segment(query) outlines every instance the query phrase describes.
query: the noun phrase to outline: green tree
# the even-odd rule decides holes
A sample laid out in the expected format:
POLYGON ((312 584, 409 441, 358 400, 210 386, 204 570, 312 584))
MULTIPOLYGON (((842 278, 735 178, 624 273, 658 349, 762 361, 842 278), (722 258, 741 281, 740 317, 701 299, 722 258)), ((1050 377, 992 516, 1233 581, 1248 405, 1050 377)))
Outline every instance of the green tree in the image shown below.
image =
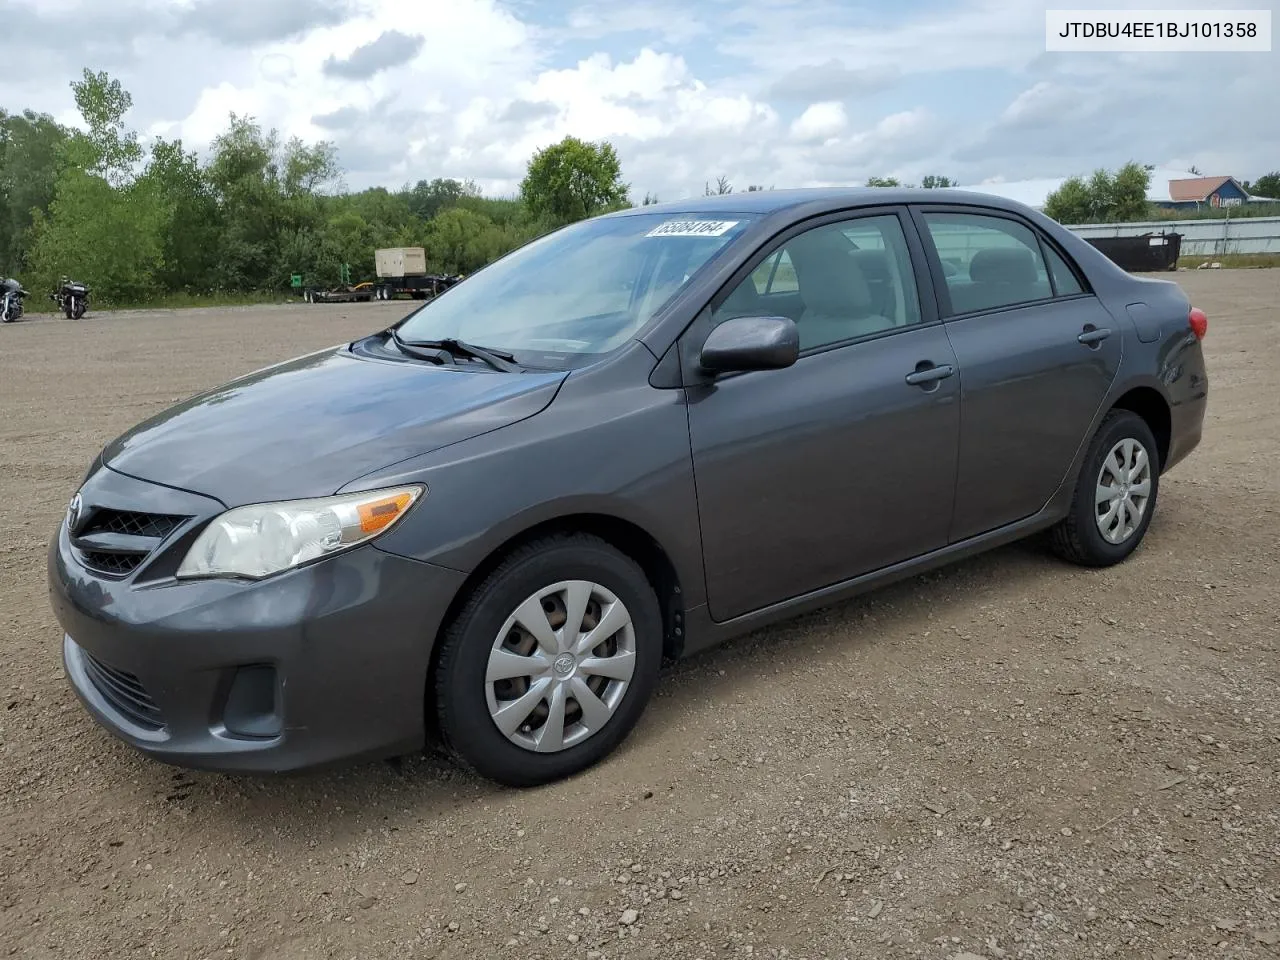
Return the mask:
POLYGON ((1252 195, 1274 199, 1280 199, 1280 171, 1272 171, 1260 177, 1248 186, 1248 192, 1252 195))
POLYGON ((406 200, 412 212, 424 221, 429 220, 443 210, 456 206, 465 197, 479 197, 480 191, 472 181, 464 182, 449 178, 436 178, 430 181, 420 179, 407 193, 406 200))
POLYGON ((123 118, 132 105, 132 97, 121 85, 119 80, 110 78, 105 72, 94 73, 85 68, 81 80, 71 82, 75 103, 88 128, 88 134, 77 133, 72 138, 72 162, 81 168, 101 176, 114 186, 120 186, 131 178, 134 167, 144 156, 135 131, 126 129, 123 118))
POLYGON ((934 175, 930 174, 922 178, 921 186, 926 189, 932 189, 949 188, 958 186, 957 181, 945 176, 934 175))
POLYGON ((428 225, 424 245, 432 269, 452 273, 470 273, 503 253, 501 233, 494 223, 483 215, 460 207, 452 207, 435 216, 428 225))
POLYGON ((1147 194, 1150 184, 1150 171, 1143 166, 1134 162, 1129 162, 1119 169, 1110 179, 1110 187, 1108 217, 1115 222, 1131 222, 1149 218, 1151 207, 1147 194))
POLYGON ((34 211, 46 211, 54 197, 60 160, 69 132, 47 115, 28 110, 13 116, 0 109, 0 272, 7 276, 20 273, 25 265, 34 211))
POLYGON ((565 224, 601 213, 628 206, 629 185, 622 182, 620 161, 611 143, 591 144, 569 135, 560 142, 537 151, 529 163, 527 173, 520 187, 521 197, 530 214, 536 218, 546 218, 555 224, 565 224))
POLYGON ((73 133, 65 143, 48 213, 38 213, 32 220, 30 262, 39 285, 52 289, 59 275, 73 275, 91 284, 101 302, 138 302, 155 295, 160 289, 159 274, 163 266, 166 205, 154 181, 134 180, 134 165, 144 156, 135 132, 126 128, 122 119, 132 102, 117 80, 85 70, 83 80, 70 84, 89 133, 73 133))
POLYGON ((897 178, 889 177, 871 176, 866 179, 865 186, 879 188, 898 187, 902 185, 897 178))
POLYGON ((304 194, 313 194, 325 189, 341 187, 341 169, 338 163, 336 146, 326 140, 312 145, 305 144, 300 138, 294 137, 285 145, 282 167, 282 187, 286 196, 296 196, 304 194))
POLYGON ((325 233, 327 243, 337 264, 349 264, 353 283, 368 279, 374 275, 375 230, 364 218, 354 211, 349 210, 331 218, 327 223, 325 233))
POLYGON ((213 192, 195 153, 184 151, 181 141, 156 140, 151 149, 151 156, 145 172, 139 182, 140 193, 150 197, 160 206, 163 262, 158 271, 157 280, 164 290, 202 292, 209 290, 215 283, 220 240, 223 226, 213 192))
POLYGON ((1043 212, 1048 216, 1064 224, 1080 224, 1089 222, 1093 218, 1094 200, 1089 187, 1081 177, 1073 176, 1064 181, 1056 190, 1050 193, 1046 200, 1043 212))
MULTIPOLYGON (((271 283, 280 251, 284 214, 276 154, 279 144, 275 132, 266 132, 251 118, 234 114, 230 116, 229 128, 214 140, 207 173, 225 227, 219 246, 217 281, 221 288, 236 290, 258 289, 271 283)), ((299 227, 295 224, 290 232, 296 233, 299 227)))
POLYGON ((1147 196, 1151 171, 1137 162, 1129 162, 1114 173, 1099 168, 1086 181, 1079 177, 1069 178, 1046 198, 1044 212, 1052 218, 1066 224, 1139 221, 1150 217, 1152 212, 1147 196))
POLYGON ((33 224, 31 262, 39 287, 52 290, 59 276, 71 275, 91 285, 98 300, 107 304, 135 303, 144 301, 160 291, 159 274, 163 264, 164 207, 146 183, 138 183, 127 189, 114 188, 104 177, 70 167, 61 175, 47 216, 38 214, 33 224))

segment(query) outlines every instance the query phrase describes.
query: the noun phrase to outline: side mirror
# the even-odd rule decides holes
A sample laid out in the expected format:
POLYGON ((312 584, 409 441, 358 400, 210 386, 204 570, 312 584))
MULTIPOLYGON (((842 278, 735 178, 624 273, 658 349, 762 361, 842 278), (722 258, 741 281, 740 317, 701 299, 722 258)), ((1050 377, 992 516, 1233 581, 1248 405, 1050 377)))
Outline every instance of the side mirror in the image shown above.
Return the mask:
POLYGON ((699 357, 699 365, 705 370, 718 373, 787 368, 797 362, 799 351, 799 333, 794 321, 785 317, 739 317, 727 320, 713 329, 702 346, 699 357))

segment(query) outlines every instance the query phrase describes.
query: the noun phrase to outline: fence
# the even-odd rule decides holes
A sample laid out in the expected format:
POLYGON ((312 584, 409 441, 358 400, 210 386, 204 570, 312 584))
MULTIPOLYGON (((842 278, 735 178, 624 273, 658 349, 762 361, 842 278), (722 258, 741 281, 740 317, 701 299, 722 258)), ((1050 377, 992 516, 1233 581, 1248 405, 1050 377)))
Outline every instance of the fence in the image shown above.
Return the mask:
POLYGON ((1182 235, 1180 255, 1185 256, 1220 256, 1230 254, 1280 254, 1280 217, 1249 217, 1237 219, 1156 221, 1133 223, 1076 225, 1067 228, 1085 238, 1135 237, 1148 233, 1177 233, 1182 235))

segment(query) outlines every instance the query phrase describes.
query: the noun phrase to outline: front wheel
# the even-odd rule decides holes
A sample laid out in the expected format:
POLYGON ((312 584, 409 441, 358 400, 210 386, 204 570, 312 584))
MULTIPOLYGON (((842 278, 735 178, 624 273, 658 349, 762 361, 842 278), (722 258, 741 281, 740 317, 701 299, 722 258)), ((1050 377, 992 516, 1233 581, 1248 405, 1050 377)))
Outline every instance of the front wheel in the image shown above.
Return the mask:
POLYGON ((72 313, 72 318, 78 320, 82 318, 86 310, 86 304, 84 300, 77 297, 73 302, 72 313))
POLYGON ((477 588, 443 635, 436 676, 435 703, 443 745, 459 760, 491 780, 512 787, 534 786, 570 776, 602 760, 626 738, 640 717, 656 685, 661 662, 663 630, 658 600, 637 563, 596 537, 573 535, 538 540, 515 551, 477 588))
POLYGON ((1122 562, 1139 546, 1150 524, 1157 500, 1160 475, 1159 451, 1153 433, 1144 419, 1130 410, 1112 410, 1103 421, 1091 444, 1079 476, 1069 513, 1050 533, 1055 552, 1064 559, 1084 566, 1105 567, 1122 562))

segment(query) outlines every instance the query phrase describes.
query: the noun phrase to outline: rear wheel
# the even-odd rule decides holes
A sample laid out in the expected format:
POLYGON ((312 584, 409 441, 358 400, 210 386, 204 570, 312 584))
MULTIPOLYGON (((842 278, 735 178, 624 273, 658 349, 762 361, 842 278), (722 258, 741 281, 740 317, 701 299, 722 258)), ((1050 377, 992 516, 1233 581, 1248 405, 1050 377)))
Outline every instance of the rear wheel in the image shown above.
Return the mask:
POLYGON ((635 562, 596 537, 577 535, 547 538, 517 549, 476 589, 443 636, 436 675, 435 703, 443 745, 459 760, 487 778, 509 786, 534 786, 570 776, 602 760, 626 738, 640 717, 656 684, 662 656, 662 622, 657 598, 642 570, 635 562))
POLYGON ((1129 410, 1113 410, 1104 420, 1091 444, 1079 476, 1069 513, 1050 533, 1055 552, 1064 559, 1086 566, 1102 567, 1124 561, 1140 544, 1151 521, 1158 495, 1160 467, 1158 449, 1153 433, 1143 418, 1129 410))

